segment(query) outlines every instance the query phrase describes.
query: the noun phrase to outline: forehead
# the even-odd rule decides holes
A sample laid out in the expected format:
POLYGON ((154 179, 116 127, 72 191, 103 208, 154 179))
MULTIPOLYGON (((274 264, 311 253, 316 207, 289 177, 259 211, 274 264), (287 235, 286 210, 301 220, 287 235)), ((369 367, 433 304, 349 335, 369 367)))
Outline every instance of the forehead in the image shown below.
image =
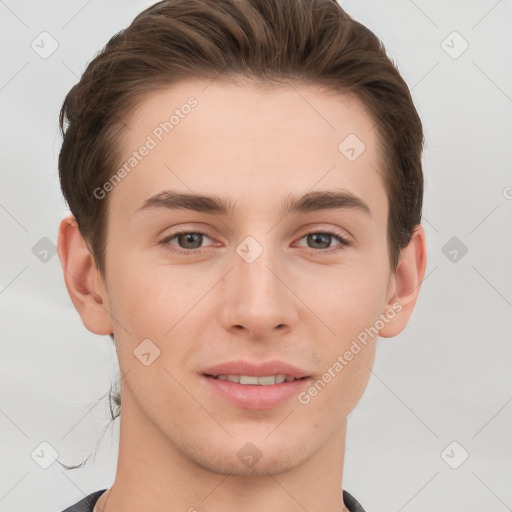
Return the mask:
POLYGON ((122 163, 128 171, 112 193, 111 203, 123 205, 133 212, 150 196, 167 189, 226 197, 233 203, 246 205, 257 211, 268 210, 272 203, 281 206, 283 196, 303 194, 311 190, 346 189, 373 205, 378 217, 384 215, 387 202, 380 173, 381 164, 374 122, 356 97, 330 93, 311 85, 286 84, 266 88, 254 83, 237 84, 220 82, 184 81, 167 89, 146 96, 132 112, 121 142, 125 157, 122 163))

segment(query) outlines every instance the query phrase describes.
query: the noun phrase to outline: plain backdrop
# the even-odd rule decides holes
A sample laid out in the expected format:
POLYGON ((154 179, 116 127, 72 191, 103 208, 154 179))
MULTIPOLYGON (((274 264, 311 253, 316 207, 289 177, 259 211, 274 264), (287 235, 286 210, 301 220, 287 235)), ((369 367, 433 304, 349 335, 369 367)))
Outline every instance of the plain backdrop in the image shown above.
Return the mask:
MULTIPOLYGON (((371 512, 512 511, 512 380, 509 375, 512 361, 512 4, 509 0, 437 1, 415 0, 352 0, 341 2, 346 11, 379 35, 409 86, 424 125, 427 143, 424 155, 425 194, 423 223, 428 241, 428 265, 420 296, 408 327, 398 338, 380 340, 374 370, 362 401, 350 417, 344 479, 344 486, 371 512)), ((0 427, 1 431, 0 512, 58 512, 87 494, 112 485, 116 468, 119 419, 100 440, 109 419, 107 393, 119 370, 111 338, 91 334, 83 326, 68 297, 55 247, 59 220, 68 212, 58 184, 57 161, 61 140, 58 130, 58 113, 65 95, 107 40, 153 2, 138 0, 70 0, 66 1, 0 0, 0 43, 1 161, 0 222, 2 231, 0 285, 1 319, 1 366, 0 427), (68 472, 50 458, 53 449, 64 464, 77 464, 92 455, 85 466, 68 472)))

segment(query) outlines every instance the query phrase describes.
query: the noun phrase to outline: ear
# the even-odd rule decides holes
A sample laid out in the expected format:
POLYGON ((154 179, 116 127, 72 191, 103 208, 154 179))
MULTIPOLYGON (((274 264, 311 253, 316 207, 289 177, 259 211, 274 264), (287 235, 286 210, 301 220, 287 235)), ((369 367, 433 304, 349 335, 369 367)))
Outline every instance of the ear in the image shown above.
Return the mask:
POLYGON ((113 333, 112 325, 105 287, 101 275, 97 269, 94 259, 86 245, 80 232, 74 215, 69 215, 62 220, 60 224, 57 247, 66 286, 71 299, 85 326, 88 330, 96 334, 107 335, 113 333))
POLYGON ((389 320, 379 332, 379 336, 387 338, 396 336, 404 330, 408 322, 413 310, 420 291, 425 272, 427 260, 426 239, 424 230, 421 225, 417 225, 410 240, 409 244, 401 250, 397 268, 390 278, 389 288, 391 297, 387 300, 386 308, 387 314, 383 313, 389 320))

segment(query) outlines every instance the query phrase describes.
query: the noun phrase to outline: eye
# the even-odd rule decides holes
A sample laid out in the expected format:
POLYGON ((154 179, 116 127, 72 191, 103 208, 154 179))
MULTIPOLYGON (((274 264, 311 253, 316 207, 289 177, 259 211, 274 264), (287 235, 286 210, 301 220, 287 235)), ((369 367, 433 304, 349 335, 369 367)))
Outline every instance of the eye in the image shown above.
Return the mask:
MULTIPOLYGON (((206 233, 199 231, 192 231, 183 229, 169 235, 159 242, 168 251, 185 256, 190 256, 200 253, 204 247, 202 244, 207 239, 211 241, 210 237, 206 233), (172 243, 174 240, 178 245, 172 243)), ((302 236, 300 240, 307 238, 308 249, 312 249, 314 253, 334 253, 343 250, 346 246, 350 246, 351 242, 340 232, 330 229, 320 231, 312 231, 302 236), (338 245, 331 246, 333 239, 338 241, 338 245)))
POLYGON ((320 249, 313 252, 325 252, 330 253, 337 252, 344 249, 344 247, 351 245, 351 242, 341 233, 335 230, 327 229, 328 230, 310 232, 301 237, 301 240, 305 238, 308 244, 308 248, 313 249, 320 249), (333 247, 330 245, 334 238, 340 243, 333 247))
POLYGON ((200 251, 204 238, 211 239, 205 233, 198 231, 193 231, 181 230, 170 235, 159 242, 167 250, 186 256, 198 253, 200 251), (170 243, 176 239, 178 247, 170 243))

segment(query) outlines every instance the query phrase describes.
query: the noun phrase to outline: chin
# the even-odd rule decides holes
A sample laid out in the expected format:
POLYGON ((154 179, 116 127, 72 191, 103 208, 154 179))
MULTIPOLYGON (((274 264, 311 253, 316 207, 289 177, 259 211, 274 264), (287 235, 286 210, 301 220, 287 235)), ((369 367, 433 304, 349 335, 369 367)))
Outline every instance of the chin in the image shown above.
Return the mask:
MULTIPOLYGON (((270 429, 265 429, 265 434, 251 436, 247 428, 243 435, 236 435, 232 438, 227 435, 214 441, 201 443, 201 450, 192 450, 184 455, 200 467, 208 471, 225 475, 240 476, 262 476, 277 475, 288 472, 301 465, 313 456, 316 448, 311 441, 311 437, 304 439, 297 437, 297 432, 291 433, 283 429, 281 436, 277 435, 277 430, 269 435, 270 429)), ((182 446, 182 450, 187 450, 187 446, 182 446)))
POLYGON ((208 453, 196 454, 190 457, 197 465, 210 472, 226 475, 244 477, 255 477, 259 476, 264 477, 276 475, 289 472, 305 461, 309 457, 300 458, 295 450, 285 450, 281 449, 277 450, 264 446, 262 450, 256 451, 255 445, 250 445, 247 443, 241 450, 218 453, 208 453), (289 456, 291 452, 294 456, 289 456))

